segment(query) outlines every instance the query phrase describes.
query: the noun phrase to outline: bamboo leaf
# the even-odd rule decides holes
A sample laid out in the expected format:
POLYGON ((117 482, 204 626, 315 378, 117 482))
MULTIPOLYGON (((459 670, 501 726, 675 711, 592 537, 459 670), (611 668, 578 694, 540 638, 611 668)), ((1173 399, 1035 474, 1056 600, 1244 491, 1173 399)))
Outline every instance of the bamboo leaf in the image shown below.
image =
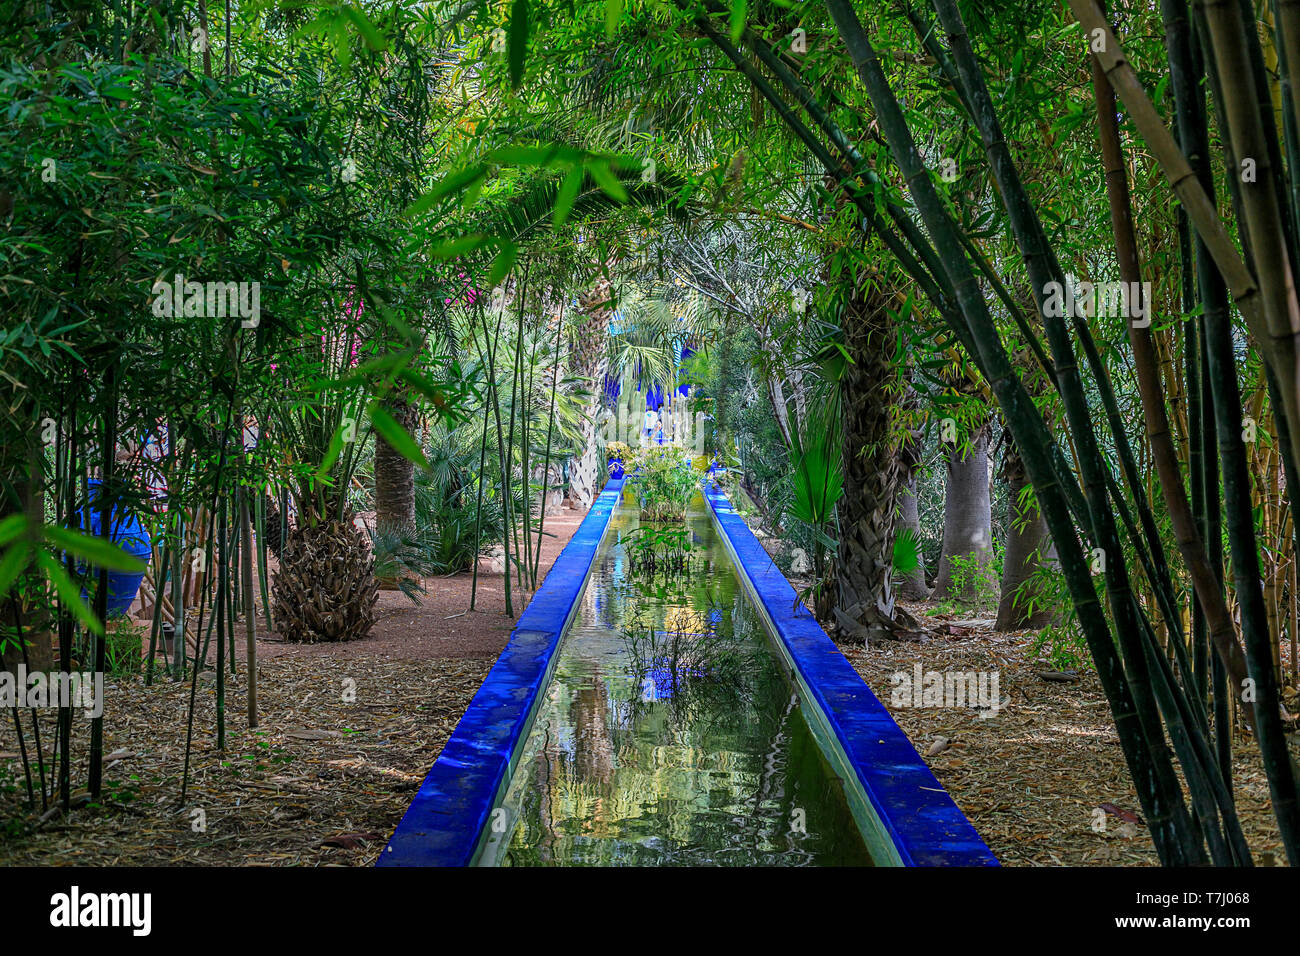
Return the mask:
POLYGON ((0 546, 4 546, 22 534, 26 528, 27 522, 24 514, 14 514, 0 521, 0 546))
POLYGON ((624 6, 624 0, 606 0, 605 9, 605 29, 607 38, 612 39, 617 29, 618 24, 622 17, 624 6))
POLYGON ((553 210, 552 223, 553 229, 559 229, 566 220, 574 204, 583 180, 583 170, 579 167, 575 167, 566 176, 557 195, 553 210))
POLYGON ((99 567, 114 571, 141 573, 146 570, 147 564, 104 538, 84 534, 78 531, 54 526, 45 526, 44 537, 58 548, 99 567))
POLYGON ((514 243, 507 242, 503 246, 494 260, 489 272, 486 284, 489 288, 499 285, 506 277, 514 266, 518 253, 518 246, 514 243))
POLYGON ((627 192, 621 181, 614 175, 607 161, 593 160, 587 164, 587 170, 603 191, 613 198, 621 202, 627 202, 629 197, 627 192))
POLYGON ((391 447, 405 458, 420 467, 428 469, 429 465, 417 443, 401 424, 397 422, 388 411, 378 404, 373 404, 369 410, 371 423, 376 433, 388 443, 391 447))
POLYGON ((511 11, 508 34, 508 60, 511 85, 513 89, 519 89, 524 73, 529 24, 528 23, 528 0, 514 0, 511 11))
POLYGON ((349 5, 342 9, 343 15, 357 30, 370 48, 377 51, 382 51, 388 49, 388 43, 386 38, 380 30, 375 26, 357 5, 349 5))
POLYGON ((318 480, 327 480, 340 456, 345 442, 345 431, 352 423, 345 419, 335 431, 321 463, 317 469, 314 477, 318 480))
POLYGON ((747 0, 731 0, 730 9, 730 25, 731 43, 739 44, 743 35, 747 13, 747 0))
POLYGON ((25 566, 28 560, 30 552, 30 546, 25 542, 19 542, 7 551, 0 561, 0 596, 6 594, 25 566))
POLYGON ((405 210, 404 215, 411 219, 417 218, 427 212, 446 196, 467 188, 483 178, 486 174, 487 167, 480 163, 448 175, 428 193, 420 197, 405 210))
POLYGON ((38 550, 36 557, 38 565, 48 576, 64 606, 89 630, 98 635, 104 635, 104 626, 84 600, 78 587, 69 577, 61 564, 49 553, 43 550, 38 550))

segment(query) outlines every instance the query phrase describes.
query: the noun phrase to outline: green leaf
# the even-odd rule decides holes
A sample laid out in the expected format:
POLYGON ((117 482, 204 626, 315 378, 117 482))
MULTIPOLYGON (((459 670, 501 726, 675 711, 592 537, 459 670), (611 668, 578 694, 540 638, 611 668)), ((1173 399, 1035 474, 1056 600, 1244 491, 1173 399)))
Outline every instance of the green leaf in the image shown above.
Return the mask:
POLYGON ((372 404, 369 411, 372 425, 376 433, 388 443, 391 447, 405 458, 420 467, 428 469, 429 465, 417 443, 401 424, 397 422, 388 411, 378 404, 372 404))
POLYGON ((511 11, 508 33, 508 49, 509 73, 512 89, 518 89, 523 78, 528 37, 528 0, 514 0, 511 11))
POLYGON ((469 185, 462 200, 462 210, 467 211, 477 202, 487 177, 486 170, 481 175, 472 181, 469 185))
POLYGON ((141 573, 146 570, 147 565, 142 561, 104 538, 84 534, 78 531, 54 526, 45 526, 43 535, 52 544, 60 549, 85 560, 96 566, 115 571, 141 573))
MULTIPOLYGON (((404 367, 398 377, 430 401, 439 412, 444 416, 455 411, 448 400, 450 390, 412 369, 404 367)), ((458 373, 453 362, 453 375, 458 373)))
POLYGON ((487 156, 488 160, 501 165, 524 166, 553 166, 558 160, 571 162, 581 158, 582 154, 576 150, 556 145, 537 147, 512 145, 495 148, 487 156))
POLYGON ((427 212, 446 196, 471 186, 486 176, 486 166, 478 164, 450 174, 430 191, 411 204, 404 212, 404 217, 413 219, 427 212))
POLYGON ((733 44, 739 44, 744 30, 747 13, 747 0, 731 0, 730 9, 730 28, 731 40, 733 44))
POLYGON ((482 234, 470 234, 444 243, 430 250, 429 255, 435 259, 444 260, 454 258, 479 248, 488 241, 488 237, 482 234))
POLYGON ((30 547, 26 541, 16 544, 8 550, 0 561, 0 596, 5 595, 24 568, 28 560, 30 552, 30 547))
POLYGON ((494 259, 487 278, 487 287, 492 288, 500 284, 506 277, 514 266, 518 253, 518 247, 515 243, 506 242, 494 259))
POLYGON ((920 551, 915 534, 911 529, 904 529, 897 537, 894 544, 892 560, 894 572, 901 575, 909 574, 918 567, 920 551))
POLYGON ((388 44, 387 39, 367 17, 358 6, 350 5, 343 8, 342 12, 346 19, 353 24, 371 49, 379 51, 387 50, 388 44))
POLYGON ((605 29, 607 38, 612 39, 615 33, 624 9, 624 0, 606 0, 605 11, 605 29))
POLYGON ((62 565, 48 552, 41 550, 36 553, 37 565, 46 573, 64 605, 89 630, 98 635, 104 635, 104 628, 102 623, 82 598, 80 589, 68 576, 62 565))
POLYGON ((553 209, 553 216, 552 221, 553 229, 559 229, 567 219, 580 189, 583 179, 583 169, 575 167, 566 176, 557 195, 553 209))
POLYGON ((326 481, 341 454, 344 443, 345 432, 350 423, 345 419, 336 430, 332 438, 320 465, 317 469, 314 476, 317 480, 326 481))
POLYGON ((0 546, 7 544, 22 534, 26 528, 27 522, 24 514, 14 514, 0 521, 0 546))
POLYGON ((843 493, 843 478, 837 449, 831 448, 831 436, 827 435, 820 441, 810 445, 798 459, 793 477, 794 491, 791 513, 797 518, 815 529, 819 529, 829 521, 835 505, 843 493))
POLYGON ((607 161, 593 160, 587 164, 587 170, 603 191, 613 198, 621 202, 627 202, 629 197, 627 192, 621 181, 612 172, 607 161))

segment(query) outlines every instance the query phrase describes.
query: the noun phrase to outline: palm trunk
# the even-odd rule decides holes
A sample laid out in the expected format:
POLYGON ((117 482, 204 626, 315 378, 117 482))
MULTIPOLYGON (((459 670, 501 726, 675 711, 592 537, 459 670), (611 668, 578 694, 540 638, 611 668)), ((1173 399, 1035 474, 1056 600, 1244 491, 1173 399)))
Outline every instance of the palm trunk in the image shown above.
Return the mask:
POLYGON ((607 341, 613 289, 607 276, 603 274, 580 304, 580 308, 589 317, 579 327, 575 349, 574 373, 588 383, 591 394, 581 428, 581 450, 570 472, 570 495, 584 511, 591 506, 604 471, 603 464, 598 461, 599 425, 604 389, 604 379, 608 368, 607 341))
POLYGON ((838 504, 840 531, 836 573, 837 603, 833 613, 843 632, 852 639, 869 640, 894 636, 899 628, 893 586, 893 553, 899 492, 904 485, 906 472, 898 457, 893 426, 898 373, 891 363, 894 328, 885 291, 876 286, 877 278, 869 289, 853 289, 844 310, 842 324, 846 349, 853 360, 846 363, 841 383, 843 470, 843 496, 838 504))
MULTIPOLYGON (((415 529, 415 465, 380 436, 376 435, 374 458, 374 492, 377 528, 399 533, 409 533, 415 529)), ((403 396, 394 395, 386 404, 386 409, 406 431, 413 432, 416 424, 416 407, 403 396)))

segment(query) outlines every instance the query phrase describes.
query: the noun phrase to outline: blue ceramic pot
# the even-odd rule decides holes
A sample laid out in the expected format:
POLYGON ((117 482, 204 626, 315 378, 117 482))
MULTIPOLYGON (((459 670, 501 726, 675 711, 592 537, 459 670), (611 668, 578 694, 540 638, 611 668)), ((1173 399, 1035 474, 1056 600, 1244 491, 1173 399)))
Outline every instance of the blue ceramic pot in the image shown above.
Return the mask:
MULTIPOLYGON (((128 553, 148 564, 152 556, 151 540, 147 531, 137 517, 124 511, 119 504, 111 514, 110 540, 128 553)), ((108 575, 108 614, 125 613, 134 601, 144 577, 143 573, 122 572, 109 570, 108 575)), ((90 480, 88 484, 90 493, 88 533, 97 537, 100 533, 100 512, 98 504, 98 480, 90 480)), ((88 570, 92 577, 98 572, 93 567, 88 570)))

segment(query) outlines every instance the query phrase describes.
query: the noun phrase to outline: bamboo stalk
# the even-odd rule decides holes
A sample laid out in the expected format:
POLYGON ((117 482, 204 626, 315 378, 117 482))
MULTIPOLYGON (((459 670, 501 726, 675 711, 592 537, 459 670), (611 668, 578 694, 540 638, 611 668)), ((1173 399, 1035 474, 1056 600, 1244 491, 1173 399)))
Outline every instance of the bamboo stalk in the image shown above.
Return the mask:
MULTIPOLYGON (((1259 346, 1263 357, 1278 377, 1287 421, 1300 423, 1300 383, 1296 365, 1300 336, 1300 311, 1297 307, 1289 269, 1279 254, 1280 225, 1277 220, 1276 199, 1253 191, 1249 204, 1259 240, 1267 246, 1261 268, 1280 268, 1278 283, 1270 278, 1266 289, 1262 290, 1234 246, 1204 188, 1148 98, 1109 25, 1093 0, 1068 0, 1071 8, 1087 34, 1102 37, 1097 54, 1109 79, 1205 243, 1259 346)), ((1215 21, 1223 54, 1235 65, 1222 67, 1241 80, 1243 88, 1231 91, 1233 107, 1243 110, 1247 131, 1233 134, 1234 155, 1267 164, 1267 149, 1260 139, 1247 65, 1240 53, 1240 40, 1228 35, 1241 29, 1235 4, 1228 2, 1215 6, 1215 21)), ((1300 460, 1300 431, 1292 430, 1292 456, 1300 460)))
POLYGON ((531 577, 534 590, 537 586, 537 577, 542 547, 546 507, 546 497, 548 489, 550 456, 556 409, 556 398, 559 386, 560 374, 560 347, 564 310, 564 300, 562 295, 559 302, 556 323, 556 335, 554 347, 551 397, 543 472, 542 493, 541 505, 539 509, 539 519, 537 543, 531 577))
MULTIPOLYGON (((1129 320, 1126 325, 1134 362, 1145 427, 1176 542, 1193 580, 1197 598, 1207 619, 1209 632, 1235 684, 1245 680, 1247 668, 1230 613, 1207 558, 1183 484, 1164 401, 1165 391, 1149 330, 1129 320)), ((1093 56, 1093 76, 1109 206, 1121 280, 1140 290, 1142 277, 1127 180, 1118 129, 1114 95, 1099 61, 1093 56)), ((1187 671, 1189 687, 1193 682, 1193 675, 1187 671)))
MULTIPOLYGON (((117 408, 116 365, 111 363, 105 373, 104 389, 107 399, 103 403, 103 429, 101 438, 102 470, 99 487, 100 536, 106 544, 111 543, 113 522, 112 517, 116 496, 114 466, 118 441, 117 408)), ((102 791, 103 769, 103 708, 98 708, 99 713, 91 718, 88 777, 88 788, 92 799, 98 800, 102 791)), ((108 591, 108 568, 100 566, 99 570, 94 610, 102 628, 107 623, 108 591)), ((107 635, 102 631, 94 635, 94 672, 101 675, 105 669, 107 635)))
MULTIPOLYGON (((985 377, 999 399, 1043 507, 1077 611, 1078 620, 1092 650, 1161 859, 1175 864, 1199 860, 1198 847, 1189 839, 1190 821, 1162 739, 1156 739, 1149 699, 1142 699, 1149 679, 1135 679, 1132 690, 1128 685, 1123 665, 1114 654, 1113 636, 1094 592, 1090 573, 1061 492, 1061 481, 1053 467, 1052 442, 1044 424, 1032 411, 1032 402, 1012 368, 945 207, 929 178, 903 114, 853 8, 846 0, 827 0, 827 5, 869 95, 893 155, 931 235, 954 290, 968 331, 985 367, 985 377)), ((1132 617, 1122 579, 1116 579, 1112 599, 1115 612, 1124 620, 1132 617)), ((1115 552, 1106 565, 1113 567, 1120 555, 1113 532, 1099 544, 1115 552)), ((1145 664, 1140 652, 1126 655, 1126 662, 1140 673, 1145 664)), ((1133 641, 1137 634, 1117 625, 1121 640, 1133 641)), ((1108 523, 1094 503, 1093 514, 1105 528, 1108 523)), ((1071 374, 1057 357, 1058 376, 1071 374)))
POLYGON ((246 632, 247 709, 249 729, 256 728, 258 724, 257 707, 257 658, 256 635, 256 613, 253 584, 253 535, 247 493, 241 499, 240 518, 243 540, 241 552, 245 556, 242 566, 246 605, 244 609, 246 632))

